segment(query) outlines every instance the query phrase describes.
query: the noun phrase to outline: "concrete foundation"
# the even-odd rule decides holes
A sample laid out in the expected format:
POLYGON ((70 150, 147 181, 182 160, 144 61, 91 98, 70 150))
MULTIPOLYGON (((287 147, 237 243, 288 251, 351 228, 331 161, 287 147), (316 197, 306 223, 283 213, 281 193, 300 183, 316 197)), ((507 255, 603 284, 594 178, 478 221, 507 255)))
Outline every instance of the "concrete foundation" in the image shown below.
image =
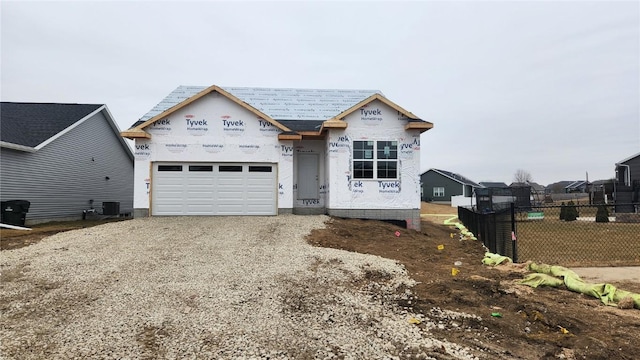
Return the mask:
POLYGON ((147 208, 135 208, 133 212, 133 217, 135 218, 139 218, 148 217, 149 215, 149 209, 147 208))
POLYGON ((407 227, 409 229, 420 231, 421 227, 420 213, 420 209, 327 209, 327 214, 333 216, 347 218, 374 219, 375 220, 397 220, 406 221, 407 227))
POLYGON ((326 214, 326 209, 324 208, 293 208, 293 214, 302 215, 319 215, 326 214))

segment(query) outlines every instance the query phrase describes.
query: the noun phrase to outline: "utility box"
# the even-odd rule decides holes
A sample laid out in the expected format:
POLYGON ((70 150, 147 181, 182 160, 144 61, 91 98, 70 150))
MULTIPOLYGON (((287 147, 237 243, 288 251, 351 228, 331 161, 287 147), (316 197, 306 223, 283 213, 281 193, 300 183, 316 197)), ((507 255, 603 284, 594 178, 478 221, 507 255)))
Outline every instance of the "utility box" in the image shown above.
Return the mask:
POLYGON ((120 213, 119 206, 120 208, 120 202, 103 202, 102 205, 102 214, 105 215, 119 215, 120 213))
POLYGON ((4 201, 0 203, 1 218, 0 222, 4 224, 19 226, 25 226, 26 215, 28 212, 30 206, 30 202, 25 200, 12 200, 10 201, 4 201))

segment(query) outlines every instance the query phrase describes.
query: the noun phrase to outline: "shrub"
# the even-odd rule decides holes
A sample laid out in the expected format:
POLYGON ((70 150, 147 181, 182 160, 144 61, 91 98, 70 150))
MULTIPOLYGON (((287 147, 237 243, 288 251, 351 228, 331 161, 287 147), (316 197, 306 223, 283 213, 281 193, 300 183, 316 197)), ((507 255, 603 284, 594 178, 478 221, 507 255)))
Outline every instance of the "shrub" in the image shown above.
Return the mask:
POLYGON ((609 222, 609 213, 605 205, 600 205, 597 210, 596 217, 596 222, 605 223, 609 222))
POLYGON ((566 206, 564 202, 562 202, 561 205, 560 214, 559 219, 561 220, 565 220, 566 216, 566 206))
POLYGON ((569 201, 569 202, 566 207, 564 220, 567 221, 575 221, 579 215, 579 213, 573 201, 569 201))

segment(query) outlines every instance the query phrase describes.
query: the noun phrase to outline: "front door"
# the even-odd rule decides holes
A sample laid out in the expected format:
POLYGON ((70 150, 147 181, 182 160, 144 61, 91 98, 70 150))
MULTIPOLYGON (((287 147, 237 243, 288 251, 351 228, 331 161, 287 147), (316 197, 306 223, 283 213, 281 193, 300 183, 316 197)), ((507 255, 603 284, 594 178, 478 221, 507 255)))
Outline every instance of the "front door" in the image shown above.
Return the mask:
POLYGON ((297 199, 302 200, 315 199, 319 199, 319 173, 318 154, 308 153, 297 153, 297 199))

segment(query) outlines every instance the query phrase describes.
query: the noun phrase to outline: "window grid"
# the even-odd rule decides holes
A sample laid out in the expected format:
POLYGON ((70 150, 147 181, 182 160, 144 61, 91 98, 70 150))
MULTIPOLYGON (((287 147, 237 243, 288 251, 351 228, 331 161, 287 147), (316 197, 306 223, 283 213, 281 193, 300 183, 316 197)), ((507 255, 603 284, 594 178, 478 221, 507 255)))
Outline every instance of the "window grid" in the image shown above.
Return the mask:
POLYGON ((398 179, 398 163, 397 159, 398 149, 398 145, 397 141, 353 141, 353 175, 354 179, 398 179))

